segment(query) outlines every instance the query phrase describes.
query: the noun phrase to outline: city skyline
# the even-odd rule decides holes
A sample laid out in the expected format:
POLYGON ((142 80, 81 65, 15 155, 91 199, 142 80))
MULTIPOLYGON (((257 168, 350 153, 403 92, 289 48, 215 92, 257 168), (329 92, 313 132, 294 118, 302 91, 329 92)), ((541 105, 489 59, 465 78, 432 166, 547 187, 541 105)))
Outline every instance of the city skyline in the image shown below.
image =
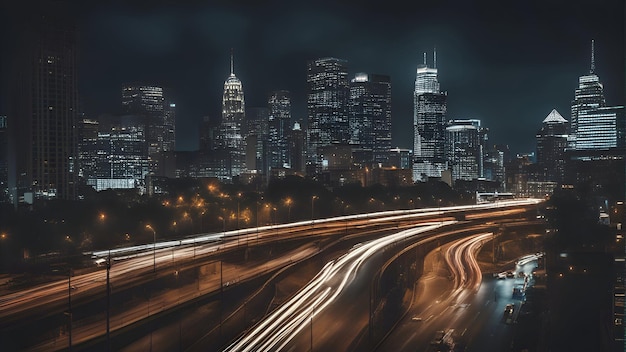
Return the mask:
POLYGON ((427 5, 377 9, 367 4, 333 5, 321 3, 315 7, 274 2, 261 5, 250 3, 237 6, 180 6, 164 2, 142 8, 139 1, 130 5, 91 5, 76 9, 80 22, 79 94, 83 109, 91 119, 99 114, 113 112, 118 106, 120 88, 125 82, 140 81, 165 87, 174 93, 177 106, 177 150, 197 150, 197 127, 204 116, 219 117, 224 77, 229 73, 229 48, 234 48, 237 75, 243 83, 248 107, 265 106, 269 94, 276 90, 289 90, 292 96, 293 119, 306 122, 306 62, 326 55, 348 60, 351 78, 358 72, 389 75, 392 83, 392 146, 406 148, 412 147, 412 93, 417 65, 421 64, 423 52, 431 52, 436 46, 440 84, 449 95, 447 119, 480 119, 490 130, 490 143, 509 143, 513 153, 534 151, 534 135, 542 120, 553 109, 567 113, 578 77, 589 70, 590 55, 589 44, 593 38, 596 43, 596 72, 603 79, 608 105, 623 105, 623 76, 615 73, 623 71, 623 29, 620 20, 609 14, 623 10, 623 4, 601 3, 593 6, 526 3, 507 8, 488 2, 474 7, 458 3, 453 6, 427 5))

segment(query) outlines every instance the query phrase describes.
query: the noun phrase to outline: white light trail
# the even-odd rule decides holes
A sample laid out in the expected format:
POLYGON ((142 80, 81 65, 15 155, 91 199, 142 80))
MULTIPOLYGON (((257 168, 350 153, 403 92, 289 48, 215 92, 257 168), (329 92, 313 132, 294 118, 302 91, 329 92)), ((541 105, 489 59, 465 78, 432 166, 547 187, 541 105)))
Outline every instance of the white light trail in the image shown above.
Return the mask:
POLYGON ((327 263, 321 271, 303 288, 291 299, 269 315, 263 321, 226 349, 228 351, 262 351, 279 350, 283 348, 301 331, 305 328, 310 320, 321 312, 339 296, 343 290, 355 277, 359 268, 366 260, 389 244, 409 238, 456 222, 454 221, 441 222, 424 224, 417 228, 406 230, 364 243, 358 247, 354 247, 347 253, 338 259, 327 263))

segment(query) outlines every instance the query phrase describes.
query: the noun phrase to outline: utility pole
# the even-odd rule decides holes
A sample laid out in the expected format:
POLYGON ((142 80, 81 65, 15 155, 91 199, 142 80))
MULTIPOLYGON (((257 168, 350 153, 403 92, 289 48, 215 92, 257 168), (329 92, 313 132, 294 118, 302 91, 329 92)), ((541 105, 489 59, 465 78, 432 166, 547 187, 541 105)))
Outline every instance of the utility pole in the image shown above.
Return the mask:
POLYGON ((68 321, 69 319, 68 328, 68 335, 69 351, 73 350, 72 349, 72 316, 71 295, 71 282, 72 270, 73 269, 69 268, 68 275, 68 321))
POLYGON ((107 306, 106 313, 107 311, 106 326, 107 351, 111 351, 110 338, 110 311, 111 307, 110 302, 110 272, 111 264, 110 249, 107 257, 106 266, 107 273, 106 278, 106 286, 107 302, 107 306))

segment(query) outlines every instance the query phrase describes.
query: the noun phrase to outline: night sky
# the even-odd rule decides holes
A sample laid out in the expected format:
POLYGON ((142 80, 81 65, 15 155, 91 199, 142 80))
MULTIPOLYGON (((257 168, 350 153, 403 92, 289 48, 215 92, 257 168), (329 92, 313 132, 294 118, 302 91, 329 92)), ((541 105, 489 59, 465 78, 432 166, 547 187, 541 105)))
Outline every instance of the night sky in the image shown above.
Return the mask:
POLYGON ((85 113, 90 117, 119 110, 122 83, 139 81, 169 88, 177 107, 177 150, 197 149, 197 127, 203 116, 219 117, 223 84, 229 73, 229 54, 232 47, 235 54, 235 73, 243 83, 247 107, 265 106, 270 90, 285 89, 292 92, 293 118, 306 121, 306 61, 320 57, 331 56, 348 60, 351 79, 356 71, 391 75, 393 108, 392 133, 394 146, 412 148, 412 96, 416 66, 423 62, 423 52, 428 52, 428 61, 432 64, 432 49, 436 47, 441 89, 448 92, 448 118, 479 118, 489 130, 490 143, 508 143, 514 153, 535 150, 535 134, 543 119, 555 108, 568 120, 570 105, 579 76, 590 71, 590 39, 595 39, 596 71, 604 85, 608 105, 624 104, 624 0, 602 1, 498 1, 463 1, 355 2, 339 5, 331 1, 307 1, 305 5, 295 1, 200 1, 183 6, 174 1, 128 2, 110 2, 78 8, 80 35, 80 95, 85 113))

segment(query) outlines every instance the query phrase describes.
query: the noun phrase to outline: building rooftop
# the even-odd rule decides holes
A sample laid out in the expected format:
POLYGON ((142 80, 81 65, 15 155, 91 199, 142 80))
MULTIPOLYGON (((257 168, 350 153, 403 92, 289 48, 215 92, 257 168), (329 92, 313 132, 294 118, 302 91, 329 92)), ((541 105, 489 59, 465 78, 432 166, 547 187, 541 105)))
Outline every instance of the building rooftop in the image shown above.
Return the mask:
POLYGON ((567 123, 567 120, 562 117, 562 115, 560 115, 556 109, 553 109, 550 113, 543 121, 543 123, 567 123))

